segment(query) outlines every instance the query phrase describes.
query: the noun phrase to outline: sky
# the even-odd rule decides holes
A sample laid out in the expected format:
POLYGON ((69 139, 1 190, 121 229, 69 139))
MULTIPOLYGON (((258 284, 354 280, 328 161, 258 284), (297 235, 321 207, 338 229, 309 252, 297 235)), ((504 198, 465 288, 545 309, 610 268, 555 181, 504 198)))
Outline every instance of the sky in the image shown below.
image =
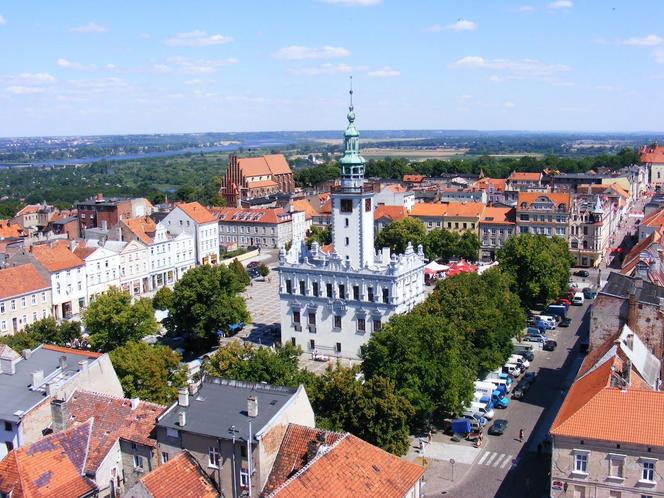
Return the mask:
POLYGON ((562 131, 664 131, 664 2, 660 0, 553 0, 539 1, 463 0, 209 0, 73 1, 1 0, 0 5, 0 136, 78 135, 344 129, 349 79, 352 74, 358 129, 452 129, 562 131))

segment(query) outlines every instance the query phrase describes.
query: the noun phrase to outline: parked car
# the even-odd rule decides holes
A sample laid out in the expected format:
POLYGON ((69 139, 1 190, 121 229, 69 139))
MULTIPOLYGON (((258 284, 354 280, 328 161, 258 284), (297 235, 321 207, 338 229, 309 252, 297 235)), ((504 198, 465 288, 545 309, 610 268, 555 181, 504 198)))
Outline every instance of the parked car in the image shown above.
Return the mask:
POLYGON ((544 343, 546 339, 544 335, 540 334, 528 334, 524 339, 524 341, 529 342, 533 342, 544 343))
POLYGON ((555 350, 557 346, 557 342, 554 340, 549 340, 551 339, 543 341, 543 350, 548 351, 553 351, 555 350))
POLYGON ((582 306, 584 303, 584 296, 583 292, 576 292, 572 300, 572 304, 576 306, 582 306))
POLYGON ((589 277, 589 272, 586 270, 579 270, 575 272, 572 275, 586 278, 589 277))
POLYGON ((496 419, 491 426, 488 431, 489 434, 494 435, 502 435, 505 431, 508 425, 508 421, 504 419, 496 419))
POLYGON ((537 373, 535 372, 527 372, 524 376, 523 380, 521 381, 526 382, 527 382, 530 384, 534 383, 537 377, 537 373))
POLYGON ((595 298, 597 293, 593 290, 590 288, 584 288, 583 290, 583 294, 585 299, 593 299, 595 298))
POLYGON ((258 268, 260 267, 261 263, 257 261, 252 261, 247 265, 247 269, 258 268))
POLYGON ((569 327, 571 323, 571 319, 569 318, 563 318, 559 323, 558 325, 561 327, 569 327))
POLYGON ((571 301, 564 297, 559 299, 556 302, 556 304, 563 304, 567 306, 569 306, 571 305, 571 301))

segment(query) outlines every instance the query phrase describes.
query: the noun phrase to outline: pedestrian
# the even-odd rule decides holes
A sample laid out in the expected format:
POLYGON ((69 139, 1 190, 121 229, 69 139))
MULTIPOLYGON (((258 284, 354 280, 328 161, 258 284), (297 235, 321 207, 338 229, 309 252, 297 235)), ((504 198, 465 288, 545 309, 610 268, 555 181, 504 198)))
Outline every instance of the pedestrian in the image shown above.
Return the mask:
POLYGON ((537 446, 537 452, 538 456, 540 456, 542 452, 543 447, 541 441, 537 446))
POLYGON ((521 442, 523 441, 524 434, 524 430, 520 428, 519 433, 518 441, 521 442))
POLYGON ((432 437, 432 432, 430 429, 428 432, 428 443, 431 443, 432 437))

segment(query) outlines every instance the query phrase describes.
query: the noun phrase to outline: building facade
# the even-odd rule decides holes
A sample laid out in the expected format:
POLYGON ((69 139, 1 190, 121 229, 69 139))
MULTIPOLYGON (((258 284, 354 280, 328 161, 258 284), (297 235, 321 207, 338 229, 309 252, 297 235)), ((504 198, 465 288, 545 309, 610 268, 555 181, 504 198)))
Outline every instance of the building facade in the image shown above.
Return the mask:
POLYGON ((32 264, 24 264, 0 270, 0 336, 18 333, 28 324, 47 317, 51 316, 52 308, 51 285, 49 281, 42 276, 32 264))
POLYGON ((558 192, 550 193, 528 192, 519 192, 516 209, 516 221, 519 234, 528 233, 550 237, 557 236, 569 241, 570 205, 570 194, 558 192))
POLYGON ((304 213, 300 211, 289 213, 280 208, 262 209, 227 208, 213 208, 212 212, 217 217, 219 226, 219 244, 227 248, 234 247, 281 247, 295 239, 303 241, 306 228, 304 213))
POLYGON ((269 197, 280 192, 290 194, 295 190, 295 186, 292 172, 283 154, 271 154, 253 158, 239 158, 234 155, 230 157, 228 166, 221 186, 220 193, 226 202, 226 206, 233 207, 241 207, 243 202, 269 197))
POLYGON ((183 233, 186 233, 193 237, 196 253, 196 260, 197 264, 217 264, 219 260, 219 230, 217 218, 207 209, 197 202, 179 204, 161 221, 170 233, 177 236, 183 233))
POLYGON ((342 169, 340 186, 332 192, 332 254, 326 254, 315 242, 309 251, 304 244, 294 244, 288 252, 282 249, 279 256, 279 288, 281 304, 281 340, 301 347, 306 351, 342 357, 357 358, 361 345, 367 342, 372 332, 378 331, 391 315, 408 311, 424 298, 424 254, 421 246, 416 251, 410 244, 403 255, 391 254, 387 247, 376 254, 374 247, 374 204, 373 191, 364 184, 364 162, 359 149, 359 134, 354 124, 355 116, 351 102, 348 115, 348 126, 345 132, 345 152, 340 161, 342 169))
POLYGON ((103 194, 97 194, 96 197, 76 204, 81 231, 83 234, 85 229, 97 227, 107 229, 116 225, 122 219, 128 219, 132 217, 132 204, 130 199, 104 199, 103 194))
POLYGON ((655 189, 661 188, 662 184, 664 184, 664 147, 654 144, 649 146, 645 146, 640 149, 640 161, 649 169, 650 175, 650 186, 655 189))
POLYGON ((501 248, 509 237, 513 236, 516 232, 515 208, 488 207, 483 210, 479 223, 480 260, 486 262, 495 260, 497 251, 501 248))

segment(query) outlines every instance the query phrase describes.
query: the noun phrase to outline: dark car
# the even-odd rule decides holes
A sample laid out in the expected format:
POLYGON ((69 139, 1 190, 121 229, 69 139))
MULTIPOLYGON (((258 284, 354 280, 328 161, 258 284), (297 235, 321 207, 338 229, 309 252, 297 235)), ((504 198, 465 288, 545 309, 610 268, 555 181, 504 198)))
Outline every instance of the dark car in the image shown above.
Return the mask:
POLYGON ((522 399, 525 395, 526 390, 519 384, 518 386, 513 389, 511 395, 513 399, 522 399))
POLYGON ((549 340, 551 339, 544 341, 543 347, 543 350, 548 351, 553 351, 555 350, 557 346, 557 342, 554 340, 549 340))
POLYGON ((534 354, 532 351, 528 350, 529 351, 517 351, 517 355, 518 354, 522 356, 531 363, 534 359, 534 354))
POLYGON ((527 372, 524 376, 522 380, 522 382, 526 382, 530 384, 534 383, 537 377, 537 373, 535 372, 527 372))
POLYGON ((595 299, 597 292, 589 288, 584 288, 583 290, 584 298, 587 299, 595 299))
POLYGON ((574 274, 575 276, 584 277, 584 278, 589 277, 589 272, 586 270, 581 270, 574 272, 574 274))
POLYGON ((489 434, 494 435, 502 435, 505 431, 508 425, 508 421, 504 419, 496 419, 491 426, 488 431, 489 434))
POLYGON ((562 318, 558 325, 558 326, 563 327, 569 327, 571 323, 571 319, 566 317, 564 318, 562 318))
POLYGON ((260 267, 261 263, 257 261, 252 261, 247 265, 247 269, 251 269, 260 267))

